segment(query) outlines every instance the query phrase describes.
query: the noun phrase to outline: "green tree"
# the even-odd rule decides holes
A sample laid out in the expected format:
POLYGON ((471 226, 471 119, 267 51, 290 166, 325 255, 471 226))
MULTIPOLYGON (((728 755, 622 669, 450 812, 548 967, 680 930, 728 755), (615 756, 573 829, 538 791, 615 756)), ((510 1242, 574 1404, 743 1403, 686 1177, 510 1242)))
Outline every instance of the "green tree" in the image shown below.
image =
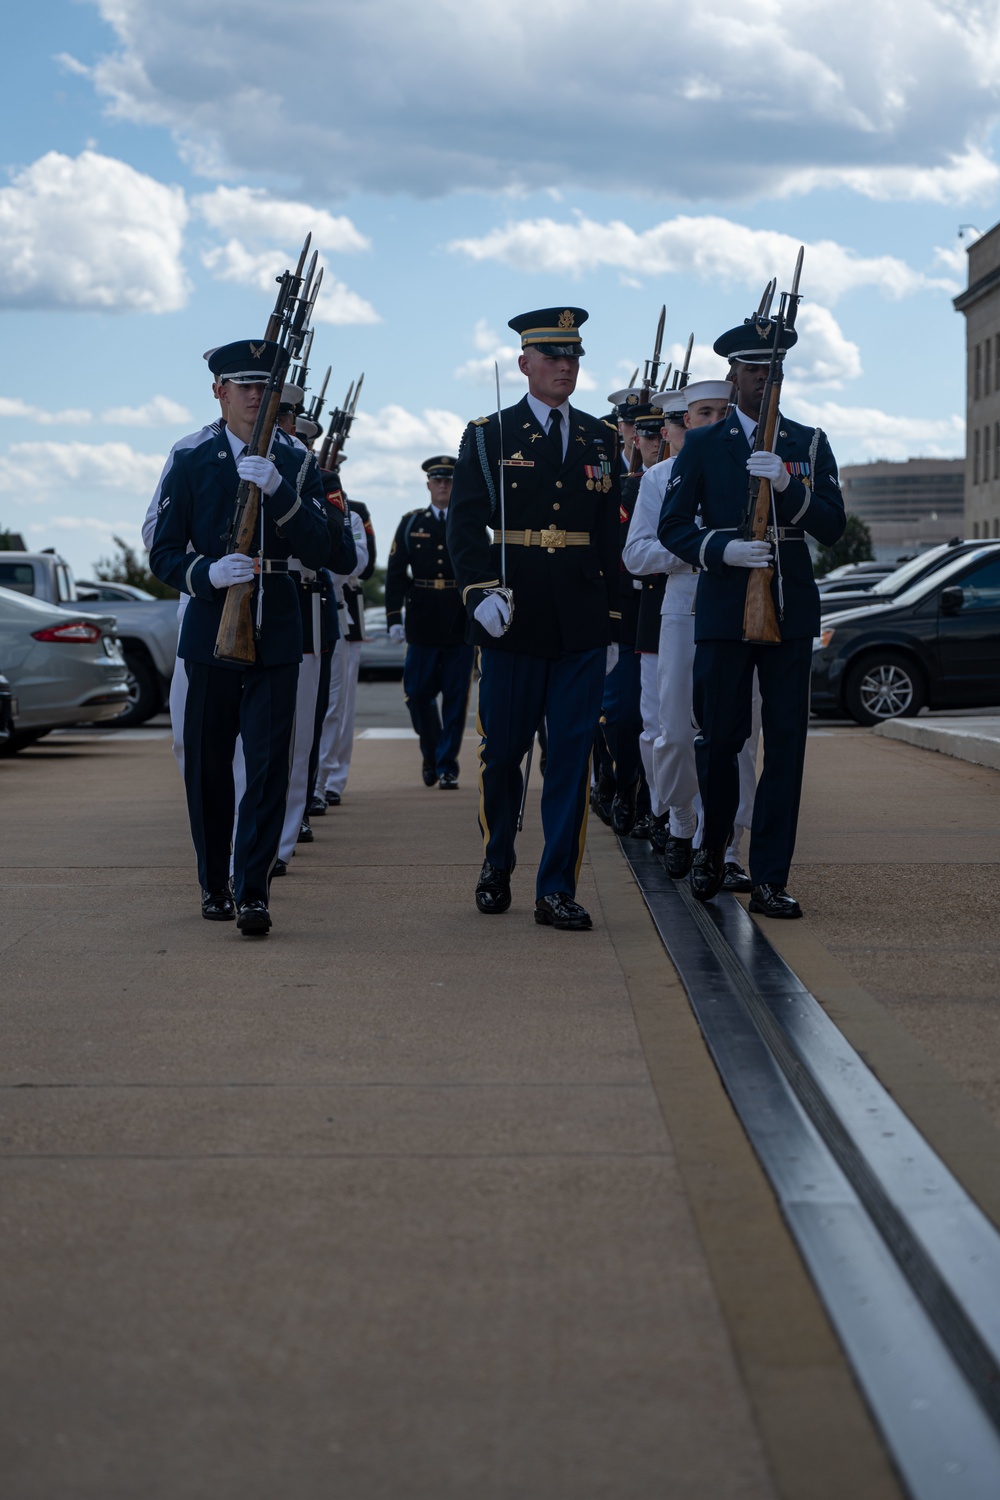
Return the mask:
POLYGON ((95 577, 101 581, 122 583, 141 588, 155 597, 165 599, 179 599, 178 591, 163 583, 152 574, 148 567, 148 554, 144 554, 145 560, 141 561, 138 552, 117 535, 112 537, 118 553, 111 558, 101 558, 95 565, 95 577))
POLYGON ((836 568, 844 565, 874 560, 870 529, 860 517, 853 513, 847 513, 845 530, 839 541, 830 546, 821 545, 818 550, 814 570, 817 577, 822 577, 836 568))
POLYGON ((366 606, 380 606, 385 604, 385 588, 386 568, 376 566, 370 578, 362 581, 364 602, 366 606))
POLYGON ((11 532, 3 528, 0 528, 0 551, 25 551, 24 540, 19 534, 11 532))

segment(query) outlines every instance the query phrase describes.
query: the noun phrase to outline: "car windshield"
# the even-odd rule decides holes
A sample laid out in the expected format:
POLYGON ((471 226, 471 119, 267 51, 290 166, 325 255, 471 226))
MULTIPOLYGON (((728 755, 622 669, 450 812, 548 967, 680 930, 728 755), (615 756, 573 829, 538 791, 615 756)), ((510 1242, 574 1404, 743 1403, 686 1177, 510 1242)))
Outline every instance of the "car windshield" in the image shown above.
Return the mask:
POLYGON ((950 563, 945 564, 894 598, 894 605, 907 607, 919 602, 931 592, 938 589, 969 565, 1000 554, 1000 548, 992 547, 974 551, 964 551, 950 563))
POLYGON ((947 557, 948 553, 955 550, 948 543, 935 548, 930 549, 910 559, 874 585, 871 591, 873 594, 894 595, 907 588, 915 577, 923 573, 926 568, 940 558, 947 557))

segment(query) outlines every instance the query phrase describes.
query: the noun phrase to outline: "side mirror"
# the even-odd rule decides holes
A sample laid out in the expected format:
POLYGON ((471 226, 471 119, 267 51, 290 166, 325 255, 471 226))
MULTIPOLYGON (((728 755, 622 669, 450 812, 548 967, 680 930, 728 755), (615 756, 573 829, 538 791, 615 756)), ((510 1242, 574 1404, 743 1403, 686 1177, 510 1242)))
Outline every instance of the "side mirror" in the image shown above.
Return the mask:
POLYGON ((964 604, 964 592, 962 588, 957 586, 953 586, 943 589, 939 598, 940 610, 942 614, 953 615, 961 611, 964 604))

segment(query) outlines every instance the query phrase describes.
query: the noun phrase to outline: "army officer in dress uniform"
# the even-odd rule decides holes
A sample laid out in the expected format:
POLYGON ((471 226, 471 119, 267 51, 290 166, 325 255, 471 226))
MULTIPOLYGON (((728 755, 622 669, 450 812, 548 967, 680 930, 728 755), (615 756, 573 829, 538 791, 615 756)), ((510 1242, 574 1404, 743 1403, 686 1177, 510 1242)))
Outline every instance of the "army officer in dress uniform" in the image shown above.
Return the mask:
MULTIPOLYGON (((845 514, 835 461, 825 434, 778 416, 776 452, 752 452, 770 358, 770 326, 752 319, 716 339, 714 352, 729 358, 738 401, 729 418, 687 434, 667 485, 657 533, 664 547, 700 570, 695 603, 694 712, 697 723, 696 760, 704 812, 702 843, 692 867, 692 888, 699 900, 710 900, 722 886, 726 850, 741 799, 737 755, 750 734, 754 668, 759 680, 765 761, 753 806, 750 852, 751 910, 773 917, 799 917, 802 909, 786 889, 795 838, 807 733, 812 643, 820 628, 820 609, 806 534, 829 546, 844 533, 845 514), (768 565, 773 553, 776 569, 771 586, 781 637, 779 644, 760 644, 743 640, 743 620, 749 570, 768 565), (743 539, 750 474, 770 480, 777 526, 766 542, 743 539)), ((797 340, 790 329, 781 356, 797 340)))
POLYGON ((392 640, 408 642, 403 681, 406 704, 421 745, 423 784, 451 791, 458 788, 459 752, 467 714, 475 649, 465 640, 465 617, 449 552, 446 523, 457 459, 441 454, 422 463, 431 504, 403 516, 392 543, 385 581, 386 623, 392 640))
POLYGON ((615 426, 570 406, 583 352, 580 327, 588 315, 581 309, 563 307, 527 313, 509 321, 523 343, 518 365, 528 380, 528 393, 517 405, 468 425, 461 444, 448 522, 449 547, 469 620, 469 637, 482 648, 479 711, 483 738, 480 750, 480 821, 486 854, 476 891, 477 908, 487 915, 507 911, 522 780, 520 766, 543 715, 548 731, 548 756, 541 802, 544 848, 536 883, 535 921, 567 930, 590 929, 591 917, 574 898, 585 838, 590 757, 600 713, 604 675, 616 663, 619 620, 620 498, 619 436, 615 426), (505 530, 501 533, 500 477, 505 498, 505 530), (501 534, 506 550, 506 577, 502 576, 501 534))
POLYGON ((314 459, 282 431, 276 430, 270 457, 247 455, 246 449, 278 346, 264 342, 235 342, 212 351, 209 363, 223 419, 203 442, 177 450, 162 482, 149 563, 156 577, 191 596, 182 624, 177 652, 189 682, 184 721, 184 779, 202 894, 202 915, 211 920, 236 920, 244 935, 263 935, 269 930, 268 891, 284 817, 298 669, 302 654, 301 617, 295 587, 288 575, 288 558, 293 552, 311 569, 326 565, 331 547, 326 505, 314 459), (256 663, 247 668, 215 660, 215 644, 228 586, 256 579, 251 611, 259 623, 256 663), (240 480, 256 483, 261 491, 261 554, 255 558, 226 552, 240 480), (240 802, 233 854, 234 893, 230 888, 230 851, 234 813, 233 754, 240 735, 246 764, 246 790, 240 802))

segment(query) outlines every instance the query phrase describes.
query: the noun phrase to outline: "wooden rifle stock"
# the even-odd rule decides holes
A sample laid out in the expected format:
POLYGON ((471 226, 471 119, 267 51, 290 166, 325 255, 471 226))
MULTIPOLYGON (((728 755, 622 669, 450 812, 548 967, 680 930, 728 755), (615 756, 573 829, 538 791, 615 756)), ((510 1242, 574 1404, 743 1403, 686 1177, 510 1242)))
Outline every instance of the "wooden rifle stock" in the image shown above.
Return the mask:
MULTIPOLYGON (((782 639, 771 590, 774 567, 749 569, 743 624, 743 640, 756 643, 780 643, 782 639)), ((767 479, 761 478, 758 483, 749 533, 749 540, 765 540, 770 523, 771 509, 771 486, 767 479)), ((771 451, 777 422, 780 381, 772 380, 770 390, 770 397, 766 416, 763 442, 757 445, 757 451, 771 451)))
MULTIPOLYGON (((255 630, 251 610, 251 600, 255 584, 251 582, 229 585, 224 603, 214 651, 215 658, 245 666, 253 665, 256 660, 255 630)), ((238 521, 231 541, 231 551, 250 556, 254 546, 260 513, 261 493, 257 486, 242 481, 237 499, 238 521)), ((248 445, 247 452, 254 455, 268 452, 277 415, 283 381, 279 381, 272 392, 265 417, 256 441, 248 445)))

